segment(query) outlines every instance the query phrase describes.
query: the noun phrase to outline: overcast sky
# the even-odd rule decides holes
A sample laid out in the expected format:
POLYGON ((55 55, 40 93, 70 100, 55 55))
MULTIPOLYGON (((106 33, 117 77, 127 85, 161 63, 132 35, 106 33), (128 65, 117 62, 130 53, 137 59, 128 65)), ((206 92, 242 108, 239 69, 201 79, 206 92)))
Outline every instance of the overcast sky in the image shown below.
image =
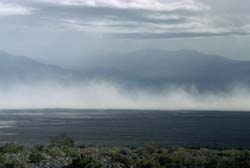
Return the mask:
POLYGON ((25 55, 34 58, 53 63, 64 64, 73 64, 82 58, 86 58, 93 55, 103 55, 114 52, 125 52, 147 48, 158 48, 170 50, 187 49, 192 49, 211 54, 217 54, 236 59, 250 60, 250 0, 0 0, 0 49, 19 55, 25 55))

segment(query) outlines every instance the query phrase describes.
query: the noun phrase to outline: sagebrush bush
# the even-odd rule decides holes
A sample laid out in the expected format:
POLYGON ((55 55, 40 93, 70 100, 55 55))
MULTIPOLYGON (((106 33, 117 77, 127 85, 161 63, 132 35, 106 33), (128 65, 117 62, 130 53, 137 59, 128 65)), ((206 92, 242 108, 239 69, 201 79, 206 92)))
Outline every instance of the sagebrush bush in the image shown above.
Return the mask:
POLYGON ((67 134, 59 134, 61 135, 51 137, 50 140, 50 144, 51 146, 64 147, 64 146, 69 147, 74 147, 75 145, 74 140, 66 135, 67 134))
POLYGON ((75 146, 73 140, 65 136, 58 136, 48 145, 36 145, 31 149, 25 149, 21 146, 16 144, 7 144, 0 147, 0 168, 45 168, 43 167, 58 168, 250 168, 250 149, 218 149, 196 148, 165 147, 150 144, 142 147, 106 147, 84 146, 83 148, 75 146))
POLYGON ((6 144, 0 147, 0 152, 3 153, 20 153, 24 151, 24 147, 20 145, 12 143, 8 143, 10 144, 6 144))
POLYGON ((31 163, 39 163, 44 160, 46 160, 46 156, 45 153, 44 153, 40 151, 35 148, 30 152, 29 159, 31 163))
POLYGON ((48 149, 47 153, 48 155, 56 158, 57 157, 65 157, 65 153, 61 150, 63 149, 59 147, 52 147, 48 149))
POLYGON ((31 165, 30 165, 26 162, 22 160, 13 159, 15 160, 11 160, 7 162, 3 165, 4 166, 0 168, 32 168, 31 165))
POLYGON ((67 168, 104 168, 104 166, 97 160, 92 157, 88 156, 82 156, 84 155, 80 156, 79 158, 73 160, 72 164, 67 168))

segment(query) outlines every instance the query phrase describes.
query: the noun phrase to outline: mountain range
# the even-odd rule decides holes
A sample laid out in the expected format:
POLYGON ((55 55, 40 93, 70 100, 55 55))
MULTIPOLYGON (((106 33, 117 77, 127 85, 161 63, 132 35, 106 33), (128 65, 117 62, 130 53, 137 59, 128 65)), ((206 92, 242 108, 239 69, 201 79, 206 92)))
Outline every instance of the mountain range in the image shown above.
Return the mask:
POLYGON ((79 72, 60 67, 59 66, 42 63, 24 56, 14 56, 2 51, 0 51, 0 85, 6 85, 23 84, 27 84, 35 82, 58 82, 67 83, 71 81, 77 81, 81 76, 79 72))
POLYGON ((160 88, 170 84, 179 85, 194 85, 201 89, 222 89, 234 83, 250 83, 250 61, 241 61, 229 59, 225 57, 201 53, 196 51, 188 50, 171 51, 154 49, 148 49, 128 53, 126 54, 114 54, 92 57, 86 62, 81 63, 73 69, 47 64, 22 56, 14 56, 4 52, 0 52, 0 84, 19 83, 26 83, 44 81, 50 81, 64 83, 69 83, 83 81, 87 79, 98 79, 119 82, 125 86, 132 87, 142 86, 149 87, 160 88))

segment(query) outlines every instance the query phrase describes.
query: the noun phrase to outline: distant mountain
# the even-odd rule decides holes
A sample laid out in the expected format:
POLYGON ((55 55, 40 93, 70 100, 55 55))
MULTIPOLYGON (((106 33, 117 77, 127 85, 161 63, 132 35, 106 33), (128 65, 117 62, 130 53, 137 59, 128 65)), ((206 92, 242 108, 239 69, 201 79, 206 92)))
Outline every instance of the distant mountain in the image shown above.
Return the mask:
POLYGON ((129 53, 127 54, 116 54, 105 56, 98 56, 89 58, 88 60, 80 64, 81 66, 72 70, 57 66, 42 63, 23 56, 13 56, 4 52, 0 52, 0 85, 6 84, 27 83, 44 81, 47 82, 58 82, 61 84, 68 84, 90 79, 99 79, 118 82, 122 84, 126 87, 134 88, 139 87, 149 87, 157 89, 164 87, 167 85, 194 85, 201 90, 220 89, 226 88, 234 83, 250 83, 250 61, 238 61, 219 56, 205 54, 190 50, 169 51, 148 49, 129 53))
POLYGON ((160 87, 168 84, 191 85, 195 85, 201 89, 218 89, 225 88, 230 85, 237 82, 249 83, 250 79, 250 61, 242 61, 232 60, 221 56, 205 54, 196 51, 188 50, 170 51, 149 49, 129 53, 127 54, 117 54, 105 56, 91 57, 93 58, 88 60, 88 65, 81 69, 87 74, 95 77, 121 81, 121 83, 127 83, 130 85, 136 84, 140 86, 147 86, 160 87))
POLYGON ((17 84, 24 83, 22 84, 28 83, 37 82, 41 81, 46 82, 46 81, 51 82, 70 83, 71 81, 76 80, 81 76, 78 72, 71 70, 65 69, 54 65, 44 64, 23 56, 14 56, 2 51, 0 51, 0 85, 6 85, 17 84))

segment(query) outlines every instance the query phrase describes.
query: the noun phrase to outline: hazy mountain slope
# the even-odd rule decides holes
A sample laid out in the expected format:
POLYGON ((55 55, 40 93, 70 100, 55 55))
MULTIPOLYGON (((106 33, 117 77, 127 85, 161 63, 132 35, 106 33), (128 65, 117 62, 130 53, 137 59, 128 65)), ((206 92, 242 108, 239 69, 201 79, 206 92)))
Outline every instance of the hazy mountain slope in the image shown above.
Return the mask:
POLYGON ((200 88, 221 88, 236 82, 248 82, 250 78, 249 76, 250 72, 250 62, 238 61, 219 56, 200 53, 195 51, 187 50, 174 51, 156 50, 149 49, 151 50, 146 50, 138 51, 126 54, 120 54, 105 56, 99 56, 88 60, 88 64, 82 70, 87 73, 97 77, 114 79, 129 83, 133 82, 142 85, 160 86, 171 83, 174 84, 192 84, 196 85, 200 88))
POLYGON ((167 85, 194 85, 201 89, 222 89, 236 82, 243 83, 249 83, 250 79, 250 62, 246 61, 241 61, 231 60, 220 56, 203 54, 195 51, 185 50, 176 51, 154 50, 143 50, 125 54, 117 54, 106 56, 93 57, 84 62, 80 63, 80 66, 74 70, 70 70, 57 66, 44 64, 23 56, 13 56, 4 52, 0 52, 0 85, 5 84, 13 84, 39 82, 58 82, 62 84, 72 83, 82 81, 85 79, 99 79, 118 82, 127 87, 148 87, 159 88, 164 87, 167 85))
POLYGON ((0 53, 0 85, 9 84, 38 82, 40 81, 59 82, 66 83, 71 81, 73 80, 77 80, 80 76, 77 72, 65 69, 57 66, 45 64, 36 61, 23 56, 13 56, 9 54, 2 51, 0 53))

